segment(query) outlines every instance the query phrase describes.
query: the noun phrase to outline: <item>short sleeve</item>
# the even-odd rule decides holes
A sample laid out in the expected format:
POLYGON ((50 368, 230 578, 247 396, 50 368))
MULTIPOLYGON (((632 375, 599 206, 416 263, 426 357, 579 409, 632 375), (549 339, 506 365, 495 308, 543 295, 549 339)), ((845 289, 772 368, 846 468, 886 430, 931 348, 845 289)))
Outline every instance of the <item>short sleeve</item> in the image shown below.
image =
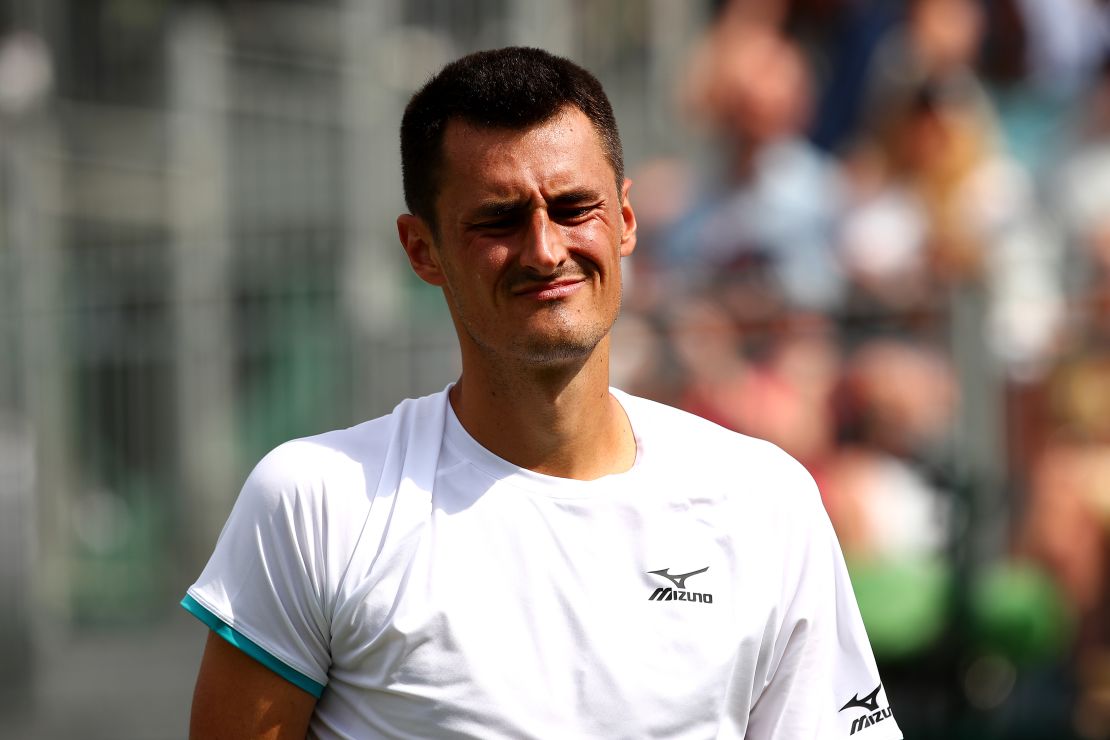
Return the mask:
POLYGON ((902 736, 884 691, 851 584, 843 555, 812 478, 805 474, 807 493, 793 519, 797 526, 784 536, 783 590, 781 604, 782 617, 773 647, 772 668, 765 687, 753 707, 749 719, 747 736, 753 738, 850 738, 861 740, 899 740, 902 736))
POLYGON ((331 557, 324 536, 328 526, 324 478, 318 474, 321 454, 305 441, 285 443, 264 458, 247 479, 220 536, 208 564, 181 604, 226 640, 307 692, 320 696, 327 681, 330 635, 326 616, 332 581, 329 565, 331 557))

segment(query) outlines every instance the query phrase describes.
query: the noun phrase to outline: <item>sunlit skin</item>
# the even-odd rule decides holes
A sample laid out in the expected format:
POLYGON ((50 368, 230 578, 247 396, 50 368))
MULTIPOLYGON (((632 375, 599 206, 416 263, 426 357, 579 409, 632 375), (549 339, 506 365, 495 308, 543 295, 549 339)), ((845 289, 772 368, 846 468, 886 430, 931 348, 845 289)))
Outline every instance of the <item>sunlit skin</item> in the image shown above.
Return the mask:
POLYGON ((580 110, 568 107, 548 121, 522 131, 477 127, 455 119, 448 124, 443 142, 444 162, 439 181, 435 226, 409 213, 398 217, 399 237, 416 275, 443 290, 459 338, 463 371, 451 394, 451 403, 463 426, 488 449, 521 467, 564 477, 590 479, 629 468, 635 458, 635 445, 626 416, 608 392, 609 332, 621 307, 620 259, 634 250, 636 221, 628 196, 629 180, 619 186, 594 127, 580 110))
POLYGON ((189 736, 191 740, 230 740, 244 738, 255 740, 291 740, 304 738, 316 703, 316 698, 292 684, 214 633, 209 633, 198 676, 192 705, 189 736))

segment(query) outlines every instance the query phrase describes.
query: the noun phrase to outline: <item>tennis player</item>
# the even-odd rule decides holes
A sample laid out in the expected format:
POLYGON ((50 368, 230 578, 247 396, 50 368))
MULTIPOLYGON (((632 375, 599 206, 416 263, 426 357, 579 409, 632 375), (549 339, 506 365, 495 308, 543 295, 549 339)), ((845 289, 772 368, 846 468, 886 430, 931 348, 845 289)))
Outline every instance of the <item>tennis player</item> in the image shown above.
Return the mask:
POLYGON ((510 48, 471 54, 448 65, 411 98, 400 132, 407 213, 397 219, 400 242, 416 275, 443 293, 458 335, 463 372, 441 393, 401 402, 391 414, 353 427, 285 443, 263 458, 246 482, 207 566, 182 603, 211 629, 197 681, 191 719, 192 738, 849 738, 889 740, 902 737, 881 684, 840 551, 812 478, 779 448, 609 387, 610 332, 621 306, 621 262, 636 246, 636 224, 613 111, 598 81, 581 67, 538 49, 510 48))

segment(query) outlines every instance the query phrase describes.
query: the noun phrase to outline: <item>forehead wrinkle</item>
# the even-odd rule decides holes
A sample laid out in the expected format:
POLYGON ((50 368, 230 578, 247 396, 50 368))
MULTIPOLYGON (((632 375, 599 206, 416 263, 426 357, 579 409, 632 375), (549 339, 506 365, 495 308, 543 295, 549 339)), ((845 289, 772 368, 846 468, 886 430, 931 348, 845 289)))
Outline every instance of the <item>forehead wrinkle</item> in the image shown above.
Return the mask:
MULTIPOLYGON (((524 129, 481 126, 465 119, 450 119, 443 140, 443 163, 459 161, 459 151, 451 155, 453 149, 465 148, 469 141, 477 140, 482 143, 477 152, 467 152, 471 158, 468 164, 484 163, 504 166, 514 172, 520 170, 520 159, 529 157, 537 151, 553 144, 558 145, 569 134, 578 130, 585 130, 594 143, 599 160, 610 171, 612 166, 607 157, 604 143, 593 125, 579 109, 565 106, 558 114, 524 129)), ((575 174, 568 165, 561 174, 575 174)), ((546 160, 545 164, 551 165, 551 160, 546 160)))

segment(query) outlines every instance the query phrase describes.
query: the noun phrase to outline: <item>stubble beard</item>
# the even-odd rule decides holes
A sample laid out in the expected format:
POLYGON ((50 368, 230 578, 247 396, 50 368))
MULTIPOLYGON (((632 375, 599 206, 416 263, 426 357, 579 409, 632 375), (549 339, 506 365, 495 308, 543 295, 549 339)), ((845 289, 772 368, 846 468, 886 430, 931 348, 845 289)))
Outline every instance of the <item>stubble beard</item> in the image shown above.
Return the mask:
POLYGON ((581 363, 588 359, 609 333, 620 311, 621 297, 618 287, 616 305, 610 314, 600 315, 583 325, 575 320, 576 311, 568 307, 554 307, 548 310, 550 315, 548 321, 554 331, 519 333, 500 346, 492 342, 469 315, 465 307, 453 302, 452 310, 457 328, 466 334, 470 341, 486 355, 498 362, 516 363, 537 369, 562 367, 581 363))
POLYGON ((608 333, 610 326, 606 326, 604 321, 600 320, 584 327, 575 327, 563 321, 564 317, 558 315, 556 322, 565 324, 554 336, 546 335, 541 336, 529 335, 514 338, 510 346, 510 355, 529 366, 540 367, 563 366, 584 360, 590 356, 608 333))

